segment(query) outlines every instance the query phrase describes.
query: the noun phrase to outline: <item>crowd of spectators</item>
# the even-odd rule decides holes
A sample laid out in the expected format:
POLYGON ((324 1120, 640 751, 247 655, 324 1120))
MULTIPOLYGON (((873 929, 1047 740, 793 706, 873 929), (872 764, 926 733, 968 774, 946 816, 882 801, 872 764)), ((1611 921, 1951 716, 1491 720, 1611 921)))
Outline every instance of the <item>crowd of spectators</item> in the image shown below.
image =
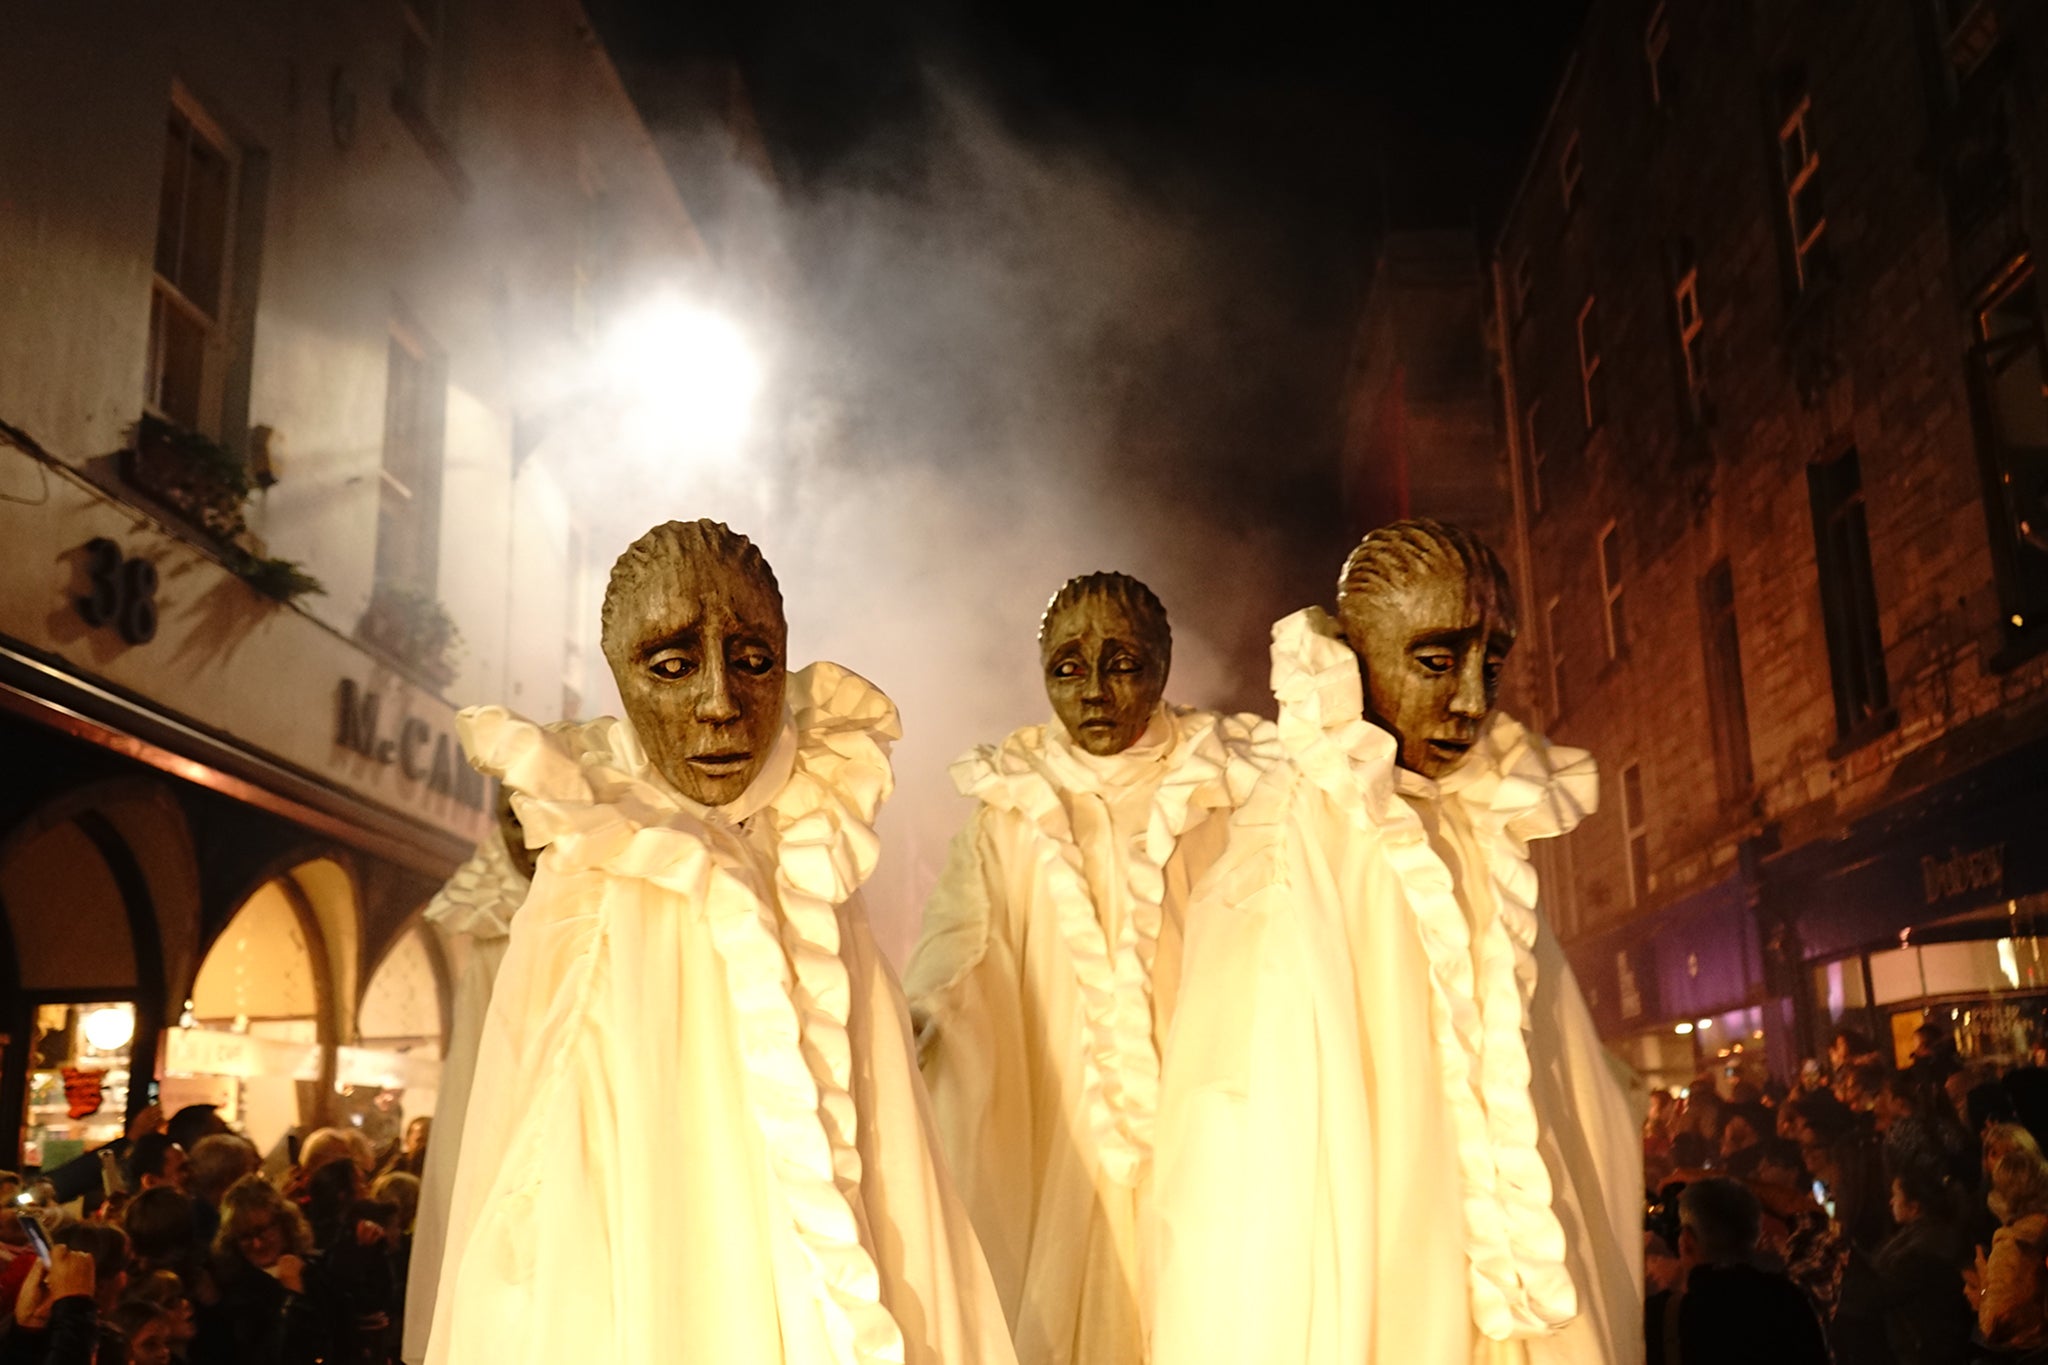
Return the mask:
POLYGON ((2048 1169, 2040 1139, 2048 1134, 2048 1070, 2037 1064, 2008 1068, 1963 1061, 1941 1029, 1922 1027, 1907 1065, 1897 1066, 1851 1029, 1838 1032, 1825 1062, 1810 1061, 1789 1087, 1722 1071, 1700 1075, 1682 1094, 1654 1094, 1643 1134, 1648 1189, 1646 1341, 1650 1365, 1735 1361, 1798 1365, 2048 1365, 2048 1169))
POLYGON ((377 1153, 358 1128, 325 1128, 280 1145, 268 1163, 249 1141, 228 1131, 211 1106, 191 1106, 165 1122, 158 1111, 145 1111, 124 1140, 29 1183, 0 1171, 0 1302, 13 1305, 0 1328, 0 1365, 395 1365, 427 1124, 419 1119, 389 1153, 377 1153))

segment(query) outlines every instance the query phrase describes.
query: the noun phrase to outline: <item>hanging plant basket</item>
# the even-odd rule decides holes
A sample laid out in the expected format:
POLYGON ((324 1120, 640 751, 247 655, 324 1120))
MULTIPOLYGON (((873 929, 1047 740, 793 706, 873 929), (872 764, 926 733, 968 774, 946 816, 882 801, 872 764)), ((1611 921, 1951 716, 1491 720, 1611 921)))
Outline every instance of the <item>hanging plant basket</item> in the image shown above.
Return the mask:
POLYGON ((223 546, 232 545, 247 532, 243 509, 253 485, 242 461, 207 438, 183 430, 159 418, 145 415, 136 425, 134 445, 123 453, 122 477, 223 546))
POLYGON ((460 633, 445 606, 429 594, 401 586, 380 584, 374 591, 368 607, 356 628, 359 639, 441 688, 451 684, 456 674, 455 662, 461 642, 460 633))

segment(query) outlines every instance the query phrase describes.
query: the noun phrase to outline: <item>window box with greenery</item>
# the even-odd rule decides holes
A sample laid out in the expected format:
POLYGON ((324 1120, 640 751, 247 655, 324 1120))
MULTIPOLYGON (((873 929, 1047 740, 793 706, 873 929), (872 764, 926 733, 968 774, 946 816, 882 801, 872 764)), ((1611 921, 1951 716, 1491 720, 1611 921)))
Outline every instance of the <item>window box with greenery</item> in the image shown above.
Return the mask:
POLYGON ((202 534, 217 552, 223 564, 263 596, 281 602, 324 592, 324 586, 296 562, 264 555, 261 541, 247 526, 244 508, 258 484, 243 460, 203 435, 191 432, 152 414, 139 419, 130 448, 122 453, 122 473, 127 482, 202 534))
POLYGON ((374 589, 369 605, 357 626, 358 639, 438 687, 445 687, 454 681, 461 636, 448 610, 431 594, 389 583, 381 583, 374 589))

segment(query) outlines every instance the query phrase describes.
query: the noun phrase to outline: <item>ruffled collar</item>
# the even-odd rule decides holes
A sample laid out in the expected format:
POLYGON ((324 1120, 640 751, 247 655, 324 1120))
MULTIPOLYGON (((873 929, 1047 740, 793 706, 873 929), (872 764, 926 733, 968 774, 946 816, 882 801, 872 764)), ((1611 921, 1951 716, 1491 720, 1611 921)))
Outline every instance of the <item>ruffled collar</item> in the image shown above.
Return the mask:
POLYGON ((1165 868, 1184 832, 1211 812, 1241 802, 1271 758, 1271 726, 1250 716, 1229 716, 1163 704, 1138 744, 1112 757, 1088 756, 1070 743, 1059 723, 1022 728, 996 746, 982 746, 957 759, 951 770, 958 789, 995 809, 1013 812, 1032 826, 1038 883, 1051 906, 1074 971, 1085 1035, 1081 1059, 1086 1117, 1103 1171, 1125 1186, 1138 1184, 1149 1160, 1158 1093, 1160 1061, 1152 1005, 1152 975, 1163 912, 1165 868), (1146 782, 1156 783, 1144 821, 1127 832, 1125 906, 1115 941, 1105 932, 1063 797, 1078 793, 1137 790, 1146 782))
POLYGON ((497 939, 508 935, 512 918, 531 888, 528 878, 514 865, 498 829, 493 826, 471 855, 438 891, 424 912, 425 917, 453 933, 466 934, 478 939, 497 939))
POLYGON ((618 719, 586 727, 581 750, 557 742, 500 707, 470 708, 457 717, 464 744, 503 772, 530 844, 545 847, 539 874, 592 872, 656 885, 702 916, 722 960, 750 1108, 792 1229, 814 1274, 815 1302, 834 1348, 833 1365, 885 1365, 905 1359, 902 1332, 881 1297, 880 1273, 862 1237, 858 1198, 862 1175, 849 1020, 853 988, 841 949, 839 907, 873 872, 881 848, 872 823, 893 785, 888 748, 900 735, 895 708, 878 689, 837 664, 819 663, 789 675, 790 752, 784 778, 761 806, 735 825, 732 806, 712 810, 687 800, 654 774, 635 735, 618 719))
POLYGON ((1565 832, 1594 807, 1598 774, 1584 752, 1551 748, 1504 714, 1494 715, 1463 764, 1436 784, 1397 769, 1395 737, 1365 719, 1360 663, 1329 614, 1311 607, 1282 620, 1273 629, 1272 664, 1281 742, 1297 772, 1374 841, 1379 855, 1399 881, 1430 968, 1431 1023, 1444 1099, 1454 1125, 1463 1186, 1471 1305, 1477 1327, 1495 1340, 1552 1333, 1577 1315, 1578 1305, 1529 1091, 1528 1008, 1536 983, 1537 883, 1526 856, 1526 839, 1565 832), (1475 927, 1468 921, 1450 872, 1431 847, 1419 812, 1403 796, 1460 804, 1483 851, 1500 914, 1475 927))

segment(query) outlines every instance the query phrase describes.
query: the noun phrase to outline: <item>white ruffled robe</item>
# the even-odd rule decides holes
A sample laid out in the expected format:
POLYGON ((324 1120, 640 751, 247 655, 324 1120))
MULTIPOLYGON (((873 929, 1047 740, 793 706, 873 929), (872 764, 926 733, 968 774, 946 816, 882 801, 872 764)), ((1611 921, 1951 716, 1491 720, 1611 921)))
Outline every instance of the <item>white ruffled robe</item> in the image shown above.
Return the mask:
POLYGON ((1140 1226, 1147 1212, 1160 1051, 1174 1011, 1185 907, 1192 883, 1221 850, 1226 814, 1257 780, 1252 751, 1273 745, 1271 723, 1164 705, 1137 745, 1104 759, 1076 748, 1058 723, 1028 727, 955 762, 954 781, 980 803, 954 844, 905 979, 914 1015, 928 1032, 925 1068, 943 1148, 987 1253, 1024 1365, 1134 1365, 1145 1358, 1148 1288, 1140 1226))
POLYGON ((408 1271, 401 1357, 414 1365, 424 1360, 435 1305, 464 1120, 493 984, 508 947, 511 921, 528 892, 530 881, 514 866, 495 827, 425 909, 425 917, 449 933, 467 937, 468 951, 454 986, 451 1031, 441 1069, 432 1131, 425 1161, 408 1271))
POLYGON ((1641 1178, 1638 1125, 1559 946, 1539 916, 1526 841, 1568 831, 1597 801, 1597 773, 1583 752, 1556 748, 1499 715, 1461 767, 1438 785, 1396 769, 1394 737, 1365 721, 1358 663, 1327 614, 1312 608, 1275 625, 1273 659, 1285 763, 1271 771, 1232 822, 1230 847, 1198 892, 1191 912, 1178 1019, 1162 1082, 1158 1131, 1155 1365, 1472 1365, 1625 1365, 1642 1360, 1641 1178))
POLYGON ((886 748, 898 733, 893 705, 858 676, 822 662, 789 677, 790 723, 761 777, 735 805, 706 811, 665 785, 624 723, 582 752, 496 707, 467 710, 458 721, 470 752, 504 774, 530 845, 546 846, 492 997, 464 1137, 428 1365, 557 1365, 563 1361, 772 1365, 1002 1365, 1013 1358, 999 1304, 967 1219, 938 1162, 901 993, 875 946, 855 893, 880 851, 871 824, 892 783, 886 748))

